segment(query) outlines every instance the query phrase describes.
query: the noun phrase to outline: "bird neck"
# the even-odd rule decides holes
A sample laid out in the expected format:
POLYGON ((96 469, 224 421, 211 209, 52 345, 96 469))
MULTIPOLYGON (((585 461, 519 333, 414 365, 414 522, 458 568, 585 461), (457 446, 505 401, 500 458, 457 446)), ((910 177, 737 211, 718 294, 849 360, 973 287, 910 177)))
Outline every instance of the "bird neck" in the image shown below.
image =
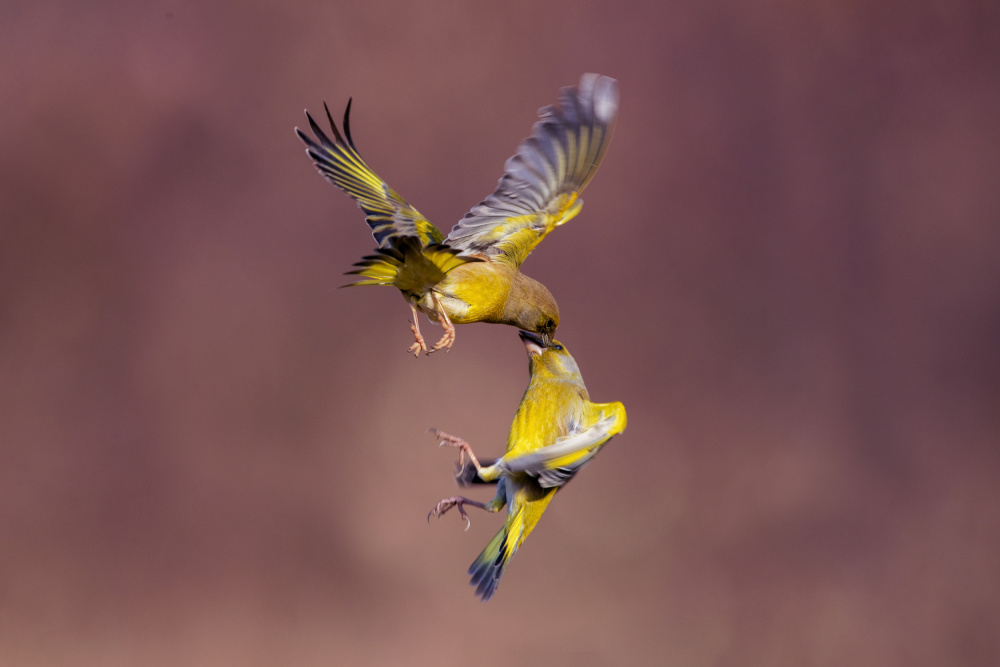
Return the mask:
POLYGON ((530 366, 530 386, 536 387, 546 385, 550 386, 561 385, 573 390, 579 391, 586 395, 587 390, 582 378, 579 373, 568 372, 557 360, 544 357, 533 357, 530 366))

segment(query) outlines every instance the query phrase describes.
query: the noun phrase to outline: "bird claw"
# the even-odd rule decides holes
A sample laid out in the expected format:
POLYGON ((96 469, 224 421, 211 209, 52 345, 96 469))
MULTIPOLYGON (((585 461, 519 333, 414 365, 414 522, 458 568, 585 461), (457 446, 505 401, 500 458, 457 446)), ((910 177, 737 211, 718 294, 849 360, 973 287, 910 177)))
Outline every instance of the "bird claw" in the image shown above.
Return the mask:
MULTIPOLYGON (((486 504, 460 496, 454 496, 440 501, 428 514, 428 523, 432 515, 440 517, 452 508, 457 507, 459 513, 466 523, 465 530, 469 530, 472 522, 463 506, 467 504, 495 512, 486 504)), ((432 427, 427 431, 439 440, 439 446, 454 446, 460 449, 459 469, 464 468, 464 456, 468 455, 471 463, 476 466, 477 472, 480 467, 479 463, 472 451, 471 447, 465 440, 449 434, 432 427)))
POLYGON ((456 337, 454 327, 447 328, 441 339, 428 351, 428 354, 444 349, 446 351, 450 351, 456 337))
POLYGON ((433 347, 428 353, 445 349, 446 351, 450 350, 455 340, 455 328, 453 324, 450 320, 444 308, 437 292, 432 291, 431 295, 435 308, 435 317, 444 329, 444 333, 442 337, 433 347))
POLYGON ((415 321, 410 322, 411 331, 414 335, 415 341, 408 349, 408 352, 412 353, 417 359, 422 351, 429 354, 429 352, 423 337, 419 330, 419 328, 415 321))
POLYGON ((457 497, 442 499, 429 513, 427 519, 429 523, 431 516, 441 517, 453 507, 457 507, 461 517, 465 520, 466 524, 465 530, 468 531, 471 525, 471 520, 464 508, 464 502, 470 502, 463 498, 457 497))
POLYGON ((459 469, 463 468, 465 463, 465 456, 468 455, 470 460, 475 463, 478 469, 478 461, 471 449, 471 445, 463 439, 449 434, 434 428, 427 430, 439 440, 439 447, 446 446, 458 447, 460 451, 460 456, 458 464, 459 469))

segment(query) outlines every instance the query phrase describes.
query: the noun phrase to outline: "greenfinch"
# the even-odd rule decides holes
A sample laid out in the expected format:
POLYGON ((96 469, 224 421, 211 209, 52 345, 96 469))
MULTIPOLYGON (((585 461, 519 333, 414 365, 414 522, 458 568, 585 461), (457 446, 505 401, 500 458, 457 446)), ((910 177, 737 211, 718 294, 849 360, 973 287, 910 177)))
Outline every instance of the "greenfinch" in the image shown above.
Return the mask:
POLYGON ((484 602, 491 598, 509 561, 534 528, 557 491, 594 457, 603 445, 626 428, 626 412, 621 402, 591 403, 577 364, 563 345, 556 340, 547 345, 540 336, 522 330, 520 334, 529 356, 530 382, 518 408, 508 436, 505 456, 485 465, 481 464, 466 441, 432 428, 441 444, 460 448, 458 480, 462 484, 474 481, 499 484, 493 501, 484 503, 459 496, 442 499, 427 516, 440 516, 455 506, 468 525, 469 520, 463 505, 471 505, 494 513, 507 506, 507 517, 504 525, 469 568, 472 584, 484 602))
POLYGON ((295 128, 320 173, 359 203, 378 245, 374 255, 364 257, 350 273, 362 278, 351 285, 397 286, 412 311, 413 355, 451 348, 455 338, 454 324, 484 322, 508 324, 541 335, 548 344, 559 323, 559 308, 547 287, 521 273, 518 267, 546 235, 578 214, 584 202, 578 197, 594 175, 608 147, 617 115, 618 89, 616 80, 595 74, 583 74, 578 85, 561 89, 558 104, 542 108, 531 135, 505 163, 505 172, 493 193, 470 210, 453 228, 447 237, 372 171, 357 150, 349 129, 350 101, 345 112, 342 135, 325 107, 334 138, 330 139, 306 111, 313 137, 295 128), (418 309, 444 328, 444 336, 429 350, 417 324, 418 309))

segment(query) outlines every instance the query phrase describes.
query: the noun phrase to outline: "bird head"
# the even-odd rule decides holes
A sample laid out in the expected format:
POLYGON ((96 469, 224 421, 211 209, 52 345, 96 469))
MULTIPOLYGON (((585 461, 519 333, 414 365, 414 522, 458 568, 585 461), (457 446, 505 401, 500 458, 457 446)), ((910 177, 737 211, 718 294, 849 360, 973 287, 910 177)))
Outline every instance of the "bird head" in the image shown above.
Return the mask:
POLYGON ((559 341, 553 340, 546 342, 545 336, 522 330, 518 333, 524 344, 529 357, 529 369, 533 378, 539 375, 543 375, 565 380, 582 380, 580 371, 575 361, 566 348, 559 341))
POLYGON ((554 334, 559 325, 559 308, 550 291, 543 285, 527 276, 517 273, 510 292, 501 322, 516 326, 522 330, 540 335, 544 341, 545 346, 551 345, 554 334))
POLYGON ((536 334, 540 337, 543 346, 548 347, 553 343, 553 335, 559 324, 559 316, 558 309, 553 299, 548 307, 543 303, 529 303, 525 305, 515 323, 520 329, 536 334))

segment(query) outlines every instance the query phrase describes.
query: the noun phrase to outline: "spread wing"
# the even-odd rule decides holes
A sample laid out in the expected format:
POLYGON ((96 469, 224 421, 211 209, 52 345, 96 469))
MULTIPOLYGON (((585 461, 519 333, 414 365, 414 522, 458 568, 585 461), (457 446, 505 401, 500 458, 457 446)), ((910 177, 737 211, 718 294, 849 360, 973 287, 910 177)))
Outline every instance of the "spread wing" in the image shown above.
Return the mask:
POLYGON ((544 488, 558 487, 565 484, 592 459, 603 445, 622 429, 617 415, 613 414, 599 420, 589 427, 571 435, 560 437, 553 444, 510 459, 504 458, 498 463, 509 472, 523 472, 538 479, 540 486, 544 488))
POLYGON ((324 108, 334 136, 332 142, 307 111, 306 116, 315 139, 296 127, 295 132, 307 146, 307 154, 311 157, 319 171, 329 180, 357 201, 359 207, 365 212, 367 221, 380 248, 388 248, 390 238, 401 236, 418 237, 424 246, 443 242, 443 234, 369 168, 358 152, 351 137, 349 126, 350 100, 344 114, 343 126, 344 136, 340 134, 325 103, 324 108))
POLYGON ((540 109, 540 119, 533 127, 532 136, 522 142, 516 154, 506 161, 504 174, 495 191, 473 209, 451 230, 447 241, 450 246, 472 253, 484 254, 495 261, 505 261, 516 268, 551 230, 573 218, 583 205, 579 195, 594 175, 609 145, 618 107, 618 88, 616 80, 595 74, 583 74, 578 86, 561 89, 558 104, 540 109))

